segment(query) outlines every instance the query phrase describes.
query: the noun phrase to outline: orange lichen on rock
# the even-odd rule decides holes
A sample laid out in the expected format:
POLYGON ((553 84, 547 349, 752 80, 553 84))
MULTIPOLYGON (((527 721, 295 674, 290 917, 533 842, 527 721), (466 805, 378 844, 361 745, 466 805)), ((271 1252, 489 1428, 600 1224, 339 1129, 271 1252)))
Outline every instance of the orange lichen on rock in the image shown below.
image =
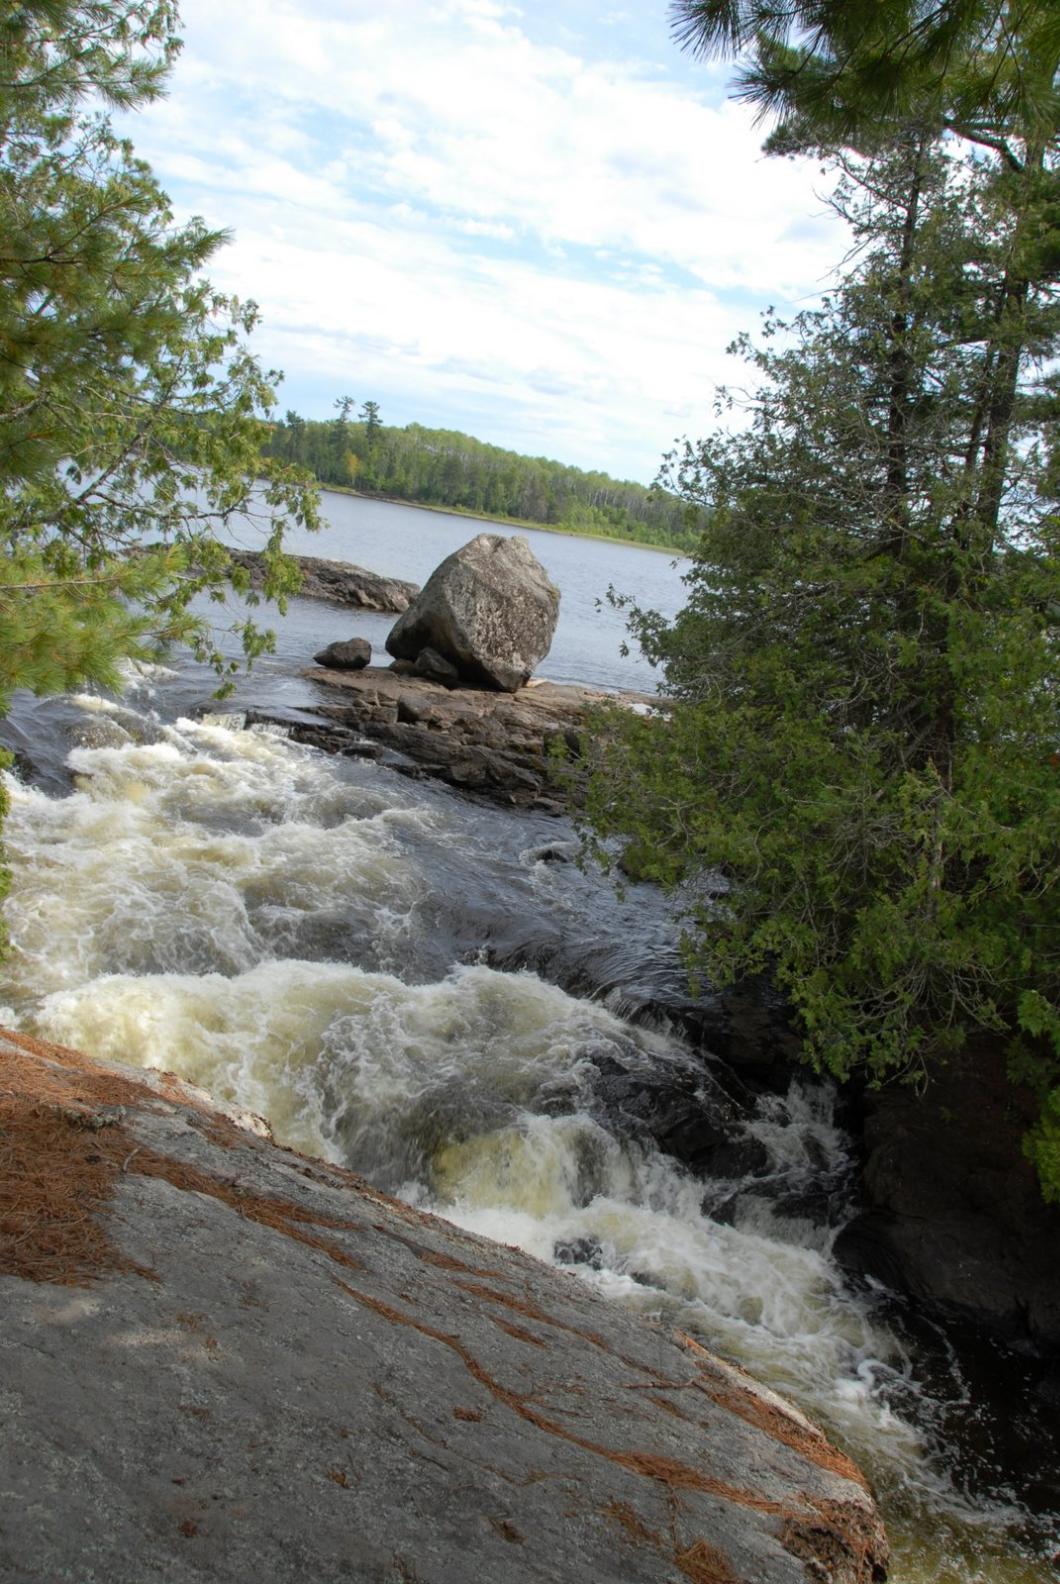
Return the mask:
POLYGON ((21 1093, 0 1093, 0 1273, 34 1280, 81 1286, 101 1271, 136 1271, 145 1276, 153 1273, 121 1255, 105 1231, 100 1215, 112 1193, 114 1181, 133 1145, 119 1125, 95 1132, 81 1123, 94 1113, 51 1101, 35 1101, 21 1093))
MULTIPOLYGON (((517 1393, 497 1382, 457 1336, 433 1326, 375 1296, 353 1288, 336 1277, 337 1285, 353 1300, 391 1322, 410 1328, 452 1350, 463 1362, 471 1376, 505 1406, 538 1429, 623 1468, 641 1478, 657 1482, 673 1490, 701 1491, 753 1511, 785 1518, 795 1515, 791 1507, 718 1479, 682 1461, 652 1453, 616 1449, 583 1437, 562 1423, 549 1417, 531 1402, 529 1394, 517 1393)), ((468 1289, 471 1284, 462 1282, 458 1284, 468 1289)), ((590 1338, 595 1334, 577 1332, 590 1338)))
POLYGON ((649 1528, 628 1502, 612 1501, 604 1510, 622 1529, 632 1542, 651 1545, 658 1548, 661 1544, 661 1537, 658 1531, 649 1528))
POLYGON ((0 1273, 37 1281, 81 1285, 106 1272, 133 1271, 148 1277, 156 1273, 122 1255, 107 1233, 104 1216, 119 1178, 134 1175, 165 1180, 180 1190, 202 1193, 227 1205, 241 1215, 323 1253, 346 1269, 362 1269, 363 1262, 308 1227, 358 1232, 361 1223, 320 1215, 289 1202, 262 1196, 136 1142, 123 1122, 127 1108, 149 1107, 156 1094, 151 1086, 101 1068, 82 1055, 4 1031, 5 1049, 0 1049, 0 1273))
POLYGON ((681 1334, 681 1343, 697 1357, 698 1370, 697 1387, 715 1403, 798 1453, 812 1463, 868 1489, 866 1478, 850 1459, 831 1444, 820 1430, 766 1397, 751 1377, 734 1365, 725 1366, 730 1376, 740 1376, 740 1386, 735 1385, 711 1355, 693 1339, 681 1334))
POLYGON ((742 1584, 723 1552, 700 1538, 690 1546, 677 1552, 674 1559, 677 1567, 694 1584, 742 1584))
POLYGON ((0 1053, 0 1273, 35 1280, 81 1286, 101 1271, 137 1271, 144 1276, 154 1274, 123 1256, 108 1237, 100 1215, 135 1146, 123 1126, 124 1107, 143 1098, 136 1085, 91 1067, 75 1052, 61 1052, 71 1060, 71 1071, 38 1059, 48 1051, 23 1037, 9 1036, 15 1048, 0 1053))
POLYGON ((493 1323, 507 1334, 515 1339, 539 1348, 545 1348, 548 1344, 541 1338, 521 1327, 498 1317, 492 1317, 493 1323))
POLYGON ((867 1577, 882 1584, 887 1577, 886 1557, 880 1554, 878 1529, 871 1513, 844 1503, 820 1499, 809 1501, 820 1515, 820 1522, 792 1516, 784 1525, 780 1537, 783 1547, 815 1570, 827 1565, 836 1573, 854 1566, 859 1577, 867 1577))

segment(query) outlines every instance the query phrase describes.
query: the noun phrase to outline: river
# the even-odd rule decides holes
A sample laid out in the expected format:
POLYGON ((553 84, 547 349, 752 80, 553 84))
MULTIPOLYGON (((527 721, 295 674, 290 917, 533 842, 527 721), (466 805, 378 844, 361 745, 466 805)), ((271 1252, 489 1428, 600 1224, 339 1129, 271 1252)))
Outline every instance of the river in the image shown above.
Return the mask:
MULTIPOLYGON (((1052 1577, 1060 1535, 1055 1466, 1011 1441, 1021 1367, 986 1348, 985 1369, 938 1329, 915 1325, 882 1291, 851 1289, 829 1252, 852 1202, 850 1149, 828 1088, 795 1079, 787 1093, 746 1096, 738 1126, 757 1149, 755 1169, 703 1182, 661 1151, 616 1096, 642 1082, 695 1099, 706 1117, 732 1109, 733 1086, 718 1062, 675 1032, 688 1001, 669 904, 644 886, 616 896, 604 880, 574 865, 575 835, 564 820, 488 808, 370 762, 329 758, 268 728, 245 728, 244 709, 308 706, 318 695, 296 672, 323 643, 359 631, 379 649, 390 620, 294 600, 277 647, 224 705, 209 706, 210 675, 186 656, 131 674, 123 695, 16 701, 4 733, 22 755, 6 836, 14 877, 7 913, 13 952, 0 970, 3 1021, 103 1056, 173 1070, 269 1117, 281 1140, 357 1168, 382 1187, 473 1229, 568 1267, 621 1304, 688 1330, 798 1402, 848 1450, 875 1483, 895 1549, 895 1584, 1036 1584, 1052 1577)), ((660 552, 536 533, 532 545, 564 594, 560 632, 542 675, 609 686, 651 687, 654 675, 637 656, 621 656, 622 618, 599 600, 609 583, 669 612, 681 604, 680 570, 660 552)), ((294 547, 418 581, 477 528, 469 519, 327 495, 328 533, 294 547)))

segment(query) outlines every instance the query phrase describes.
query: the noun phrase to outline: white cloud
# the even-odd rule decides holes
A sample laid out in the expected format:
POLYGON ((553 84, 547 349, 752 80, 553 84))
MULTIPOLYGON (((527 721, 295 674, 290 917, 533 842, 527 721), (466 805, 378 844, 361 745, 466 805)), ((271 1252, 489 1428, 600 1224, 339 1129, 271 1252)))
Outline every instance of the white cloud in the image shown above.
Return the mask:
MULTIPOLYGON (((685 73, 662 81, 656 68, 533 40, 518 8, 492 0, 392 0, 387 10, 354 0, 184 0, 186 47, 167 100, 138 117, 135 139, 184 204, 237 231, 237 240, 212 272, 219 282, 265 305, 267 356, 281 355, 293 388, 330 370, 366 395, 384 391, 411 417, 452 403, 451 426, 468 428, 492 389, 496 429, 523 449, 556 451, 584 464, 647 474, 675 428, 703 424, 712 383, 727 372, 723 349, 735 329, 754 320, 754 307, 728 308, 719 293, 738 291, 779 303, 816 293, 840 250, 833 222, 820 217, 812 167, 763 159, 759 133, 742 107, 709 102, 713 78, 690 90, 685 73)), ((599 51, 623 51, 623 21, 600 4, 599 51)))

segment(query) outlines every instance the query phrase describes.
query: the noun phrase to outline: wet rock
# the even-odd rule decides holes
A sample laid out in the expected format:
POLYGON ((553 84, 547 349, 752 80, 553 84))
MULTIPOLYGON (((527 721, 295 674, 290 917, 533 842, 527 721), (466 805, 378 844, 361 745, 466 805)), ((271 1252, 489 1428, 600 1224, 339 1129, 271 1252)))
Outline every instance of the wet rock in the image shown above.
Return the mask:
POLYGON ((689 1038, 705 1045, 751 1085, 780 1092, 786 1089, 792 1069, 800 1066, 801 1041, 792 1028, 790 1011, 782 997, 762 978, 688 1004, 679 1020, 689 1038))
MULTIPOLYGON (((419 592, 419 586, 403 580, 385 577, 355 565, 334 560, 305 556, 293 556, 303 574, 299 597, 326 600, 332 603, 381 612, 403 612, 419 592)), ((261 552, 234 549, 229 552, 232 561, 250 571, 252 585, 259 588, 264 580, 264 558, 261 552)))
POLYGON ((552 843, 541 847, 528 854, 528 860, 533 863, 564 864, 572 863, 577 855, 577 843, 552 843))
POLYGON ((697 1176, 705 1178, 746 1176, 764 1168, 767 1156, 762 1144, 745 1131, 750 1109, 726 1090, 705 1067, 701 1072, 627 1067, 606 1052, 584 1051, 598 1073, 592 1085, 592 1107, 618 1135, 648 1138, 665 1154, 687 1166, 697 1176))
POLYGON ((315 661, 322 666, 334 669, 361 670, 370 663, 372 652, 371 643, 362 637, 354 637, 347 640, 334 641, 314 656, 315 661))
POLYGON ((449 662, 463 679, 480 686, 513 692, 522 687, 550 648, 558 616, 560 594, 522 537, 483 533, 444 560, 387 636, 386 650, 396 658, 416 661, 424 650, 430 648, 449 662))
POLYGON ((602 1245, 598 1239, 589 1237, 565 1241, 557 1241, 554 1246, 553 1255, 557 1262, 566 1265, 584 1265, 594 1270, 604 1269, 604 1257, 602 1245))
POLYGON ((1060 1410, 1060 1359, 1050 1365, 1036 1387, 1036 1395, 1051 1408, 1060 1410))
POLYGON ((456 684, 460 679, 458 670, 453 664, 431 647, 427 647, 420 651, 413 663, 413 674, 424 676, 448 684, 456 684))
POLYGON ((403 757, 395 768, 440 779, 451 785, 501 804, 559 812, 578 795, 578 775, 568 758, 566 779, 557 779, 552 747, 557 738, 583 724, 588 711, 604 702, 643 705, 645 694, 608 695, 583 687, 535 682, 513 694, 463 685, 455 686, 412 674, 412 662, 397 662, 390 668, 369 667, 361 671, 311 670, 304 674, 328 688, 328 701, 319 708, 323 721, 380 741, 403 757))
POLYGON ((566 1274, 385 1197, 351 1173, 276 1146, 168 1075, 111 1067, 10 1033, 0 1035, 0 1196, 5 1220, 0 1272, 3 1305, 5 1474, 0 1499, 0 1576, 31 1584, 92 1577, 113 1584, 241 1584, 258 1577, 276 1584, 503 1579, 509 1584, 670 1584, 679 1577, 747 1584, 865 1584, 884 1578, 886 1547, 878 1515, 859 1472, 801 1414, 681 1333, 650 1326, 566 1274))
POLYGON ((835 1252, 847 1269, 876 1278, 892 1289, 988 1328, 1011 1341, 1025 1340, 1046 1351, 1060 1352, 1060 1208, 1043 1203, 1035 1174, 1021 1152, 1021 1138, 1036 1116, 1035 1097, 1008 1083, 1003 1051, 985 1042, 938 1069, 924 1097, 897 1086, 866 1098, 863 1128, 866 1157, 862 1179, 868 1207, 840 1234, 835 1252))

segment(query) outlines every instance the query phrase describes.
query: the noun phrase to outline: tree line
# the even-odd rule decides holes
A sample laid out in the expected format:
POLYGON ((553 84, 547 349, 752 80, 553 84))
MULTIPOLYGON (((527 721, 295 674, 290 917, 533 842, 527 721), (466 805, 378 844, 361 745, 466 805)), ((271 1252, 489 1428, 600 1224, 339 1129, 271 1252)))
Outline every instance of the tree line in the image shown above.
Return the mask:
POLYGON ((670 491, 583 470, 541 457, 527 457, 452 430, 428 428, 415 423, 399 428, 383 425, 377 402, 365 401, 356 417, 351 397, 336 400, 336 417, 327 421, 307 420, 291 410, 269 429, 264 449, 270 458, 309 469, 320 482, 410 502, 457 509, 490 517, 517 519, 579 533, 692 550, 698 533, 689 504, 670 491))

